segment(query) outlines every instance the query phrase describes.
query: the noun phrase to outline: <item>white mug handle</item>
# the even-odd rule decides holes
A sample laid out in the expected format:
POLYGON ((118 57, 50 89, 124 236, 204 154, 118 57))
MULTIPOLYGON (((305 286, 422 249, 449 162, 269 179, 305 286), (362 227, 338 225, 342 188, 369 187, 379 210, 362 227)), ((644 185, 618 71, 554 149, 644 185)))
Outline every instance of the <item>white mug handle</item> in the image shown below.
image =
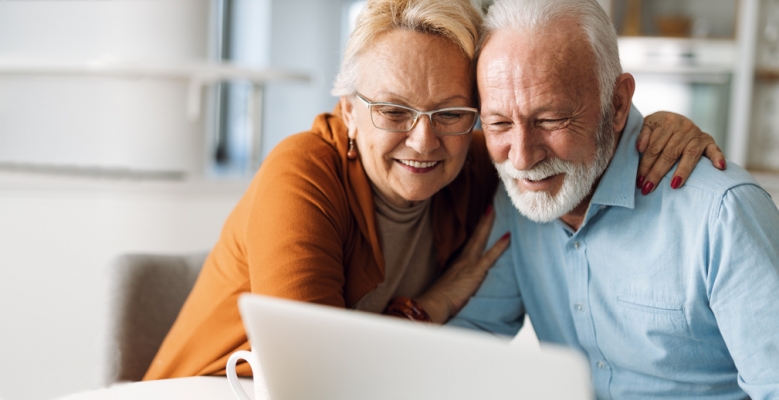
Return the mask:
POLYGON ((229 358, 226 365, 226 374, 234 395, 240 400, 252 400, 245 392, 238 379, 236 367, 238 360, 242 359, 248 362, 254 368, 252 364, 252 359, 253 355, 250 351, 240 350, 233 353, 229 358))

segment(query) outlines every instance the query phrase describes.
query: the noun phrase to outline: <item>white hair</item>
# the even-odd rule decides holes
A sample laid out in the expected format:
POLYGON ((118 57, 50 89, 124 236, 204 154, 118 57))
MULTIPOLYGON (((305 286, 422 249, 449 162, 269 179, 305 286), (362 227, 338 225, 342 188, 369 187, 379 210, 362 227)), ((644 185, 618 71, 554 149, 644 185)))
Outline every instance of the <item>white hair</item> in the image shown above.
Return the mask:
POLYGON ((487 13, 484 23, 477 55, 489 39, 490 35, 497 30, 506 30, 539 32, 552 23, 563 18, 572 18, 578 21, 592 47, 595 59, 599 85, 601 106, 601 113, 611 107, 613 91, 618 77, 623 73, 619 58, 616 31, 608 16, 596 0, 496 0, 487 13))
POLYGON ((434 35, 449 39, 461 49, 463 54, 469 61, 473 60, 482 19, 481 10, 475 7, 471 0, 368 0, 357 18, 354 30, 350 35, 340 69, 331 92, 334 96, 344 96, 353 95, 356 91, 359 69, 359 59, 363 52, 383 33, 395 30, 406 30, 434 35))

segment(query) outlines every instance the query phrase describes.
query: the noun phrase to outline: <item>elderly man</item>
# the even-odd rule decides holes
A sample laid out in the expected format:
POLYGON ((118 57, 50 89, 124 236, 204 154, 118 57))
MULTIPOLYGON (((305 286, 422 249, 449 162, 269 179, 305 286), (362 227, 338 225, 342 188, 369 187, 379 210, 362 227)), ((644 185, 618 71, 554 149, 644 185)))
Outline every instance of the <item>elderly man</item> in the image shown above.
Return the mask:
POLYGON ((510 335, 518 331, 527 312, 541 341, 561 344, 581 350, 589 359, 598 398, 746 398, 779 398, 779 212, 769 196, 744 170, 732 165, 724 174, 701 162, 681 190, 671 191, 681 183, 669 173, 653 193, 642 197, 635 179, 639 158, 635 143, 643 118, 630 104, 635 85, 633 77, 621 72, 614 29, 596 0, 498 0, 488 12, 485 37, 477 67, 482 121, 489 151, 503 181, 494 200, 496 220, 491 239, 492 243, 509 230, 512 245, 493 267, 478 292, 450 324, 510 335))

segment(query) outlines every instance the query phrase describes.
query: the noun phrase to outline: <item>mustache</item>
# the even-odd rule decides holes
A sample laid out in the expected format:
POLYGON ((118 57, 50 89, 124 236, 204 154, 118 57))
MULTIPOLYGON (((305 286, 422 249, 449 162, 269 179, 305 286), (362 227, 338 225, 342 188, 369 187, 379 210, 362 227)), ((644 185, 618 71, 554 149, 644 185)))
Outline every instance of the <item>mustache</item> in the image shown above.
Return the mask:
POLYGON ((527 180, 536 181, 545 179, 551 176, 557 175, 562 173, 567 174, 572 174, 576 172, 576 167, 573 163, 556 158, 549 158, 538 163, 528 170, 520 170, 513 167, 510 160, 506 160, 500 163, 493 162, 501 177, 519 180, 527 180))

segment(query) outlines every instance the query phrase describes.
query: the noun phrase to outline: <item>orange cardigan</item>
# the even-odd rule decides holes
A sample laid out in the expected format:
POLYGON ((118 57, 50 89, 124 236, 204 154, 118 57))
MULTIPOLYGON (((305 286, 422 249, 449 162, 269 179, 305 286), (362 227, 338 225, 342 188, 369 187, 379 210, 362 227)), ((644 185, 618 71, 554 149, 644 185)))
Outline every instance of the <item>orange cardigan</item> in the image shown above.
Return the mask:
MULTIPOLYGON (((297 134, 285 139, 269 154, 243 197, 225 223, 221 236, 208 258, 193 289, 145 376, 145 380, 199 375, 224 374, 226 360, 233 351, 250 348, 237 306, 238 295, 249 292, 349 308, 384 280, 384 261, 377 234, 371 188, 360 161, 347 159, 347 131, 337 107, 334 113, 317 116, 310 131, 297 134)), ((464 243, 493 197, 498 181, 497 175, 489 159, 481 132, 475 132, 463 170, 452 183, 434 195, 432 204, 434 239, 439 270, 443 269, 464 243)), ((237 367, 239 375, 251 376, 250 367, 244 363, 237 367)))

